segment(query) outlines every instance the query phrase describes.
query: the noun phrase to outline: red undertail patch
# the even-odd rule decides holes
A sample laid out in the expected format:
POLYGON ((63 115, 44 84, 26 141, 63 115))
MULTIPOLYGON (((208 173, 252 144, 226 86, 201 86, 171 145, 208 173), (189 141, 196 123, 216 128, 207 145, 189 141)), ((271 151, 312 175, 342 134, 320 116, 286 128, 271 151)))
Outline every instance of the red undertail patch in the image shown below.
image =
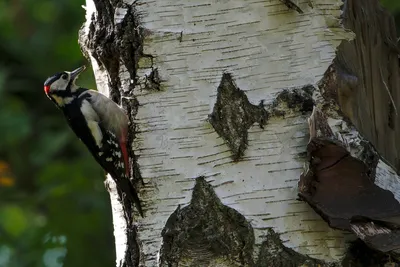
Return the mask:
POLYGON ((129 178, 129 173, 130 168, 129 163, 129 158, 127 148, 127 143, 126 141, 127 133, 125 132, 124 131, 119 141, 120 143, 121 150, 123 159, 124 161, 126 174, 129 178))

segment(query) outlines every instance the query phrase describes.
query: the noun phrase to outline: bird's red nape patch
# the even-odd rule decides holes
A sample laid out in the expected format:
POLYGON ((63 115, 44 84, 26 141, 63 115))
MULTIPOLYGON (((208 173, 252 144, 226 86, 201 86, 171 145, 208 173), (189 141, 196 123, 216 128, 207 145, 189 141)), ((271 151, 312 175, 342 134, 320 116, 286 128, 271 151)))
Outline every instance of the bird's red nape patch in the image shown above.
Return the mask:
POLYGON ((44 86, 44 91, 47 95, 48 94, 50 90, 50 86, 44 86))
POLYGON ((129 158, 127 148, 127 141, 126 143, 127 132, 125 131, 123 131, 122 135, 119 141, 120 143, 121 150, 123 159, 124 161, 126 174, 129 178, 130 171, 129 173, 130 168, 129 163, 129 158))

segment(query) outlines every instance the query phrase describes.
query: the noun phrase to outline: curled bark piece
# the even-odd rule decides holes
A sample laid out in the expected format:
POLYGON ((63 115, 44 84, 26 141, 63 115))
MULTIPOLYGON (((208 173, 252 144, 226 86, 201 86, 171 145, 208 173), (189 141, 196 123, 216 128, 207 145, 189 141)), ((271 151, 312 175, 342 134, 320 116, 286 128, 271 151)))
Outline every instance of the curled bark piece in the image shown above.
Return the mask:
POLYGON ((310 129, 310 141, 307 147, 307 151, 309 158, 309 167, 307 172, 301 175, 299 183, 299 197, 308 203, 331 227, 344 230, 352 231, 369 245, 375 249, 385 252, 400 248, 400 237, 395 229, 400 227, 400 205, 391 192, 383 189, 374 184, 374 180, 368 166, 362 161, 352 156, 341 143, 333 139, 327 121, 315 108, 308 121, 310 129))
POLYGON ((351 223, 351 228, 354 233, 368 245, 378 250, 383 252, 387 252, 400 249, 400 231, 398 230, 391 229, 387 227, 377 224, 373 222, 358 222, 356 223, 351 223))

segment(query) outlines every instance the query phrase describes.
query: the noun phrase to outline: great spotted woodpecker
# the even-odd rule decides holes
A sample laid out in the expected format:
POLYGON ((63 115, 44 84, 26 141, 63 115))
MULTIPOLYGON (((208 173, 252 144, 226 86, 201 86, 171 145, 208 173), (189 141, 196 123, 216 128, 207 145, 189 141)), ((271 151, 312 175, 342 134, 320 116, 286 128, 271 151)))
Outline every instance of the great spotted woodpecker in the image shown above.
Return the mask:
POLYGON ((130 201, 135 204, 140 214, 143 214, 139 198, 129 178, 130 169, 127 145, 128 118, 123 109, 114 102, 99 92, 77 86, 75 82, 81 72, 85 71, 85 65, 71 72, 66 71, 58 73, 47 79, 44 84, 44 91, 48 98, 54 102, 57 107, 63 111, 68 123, 71 128, 81 141, 85 144, 96 160, 102 167, 115 181, 119 190, 123 192, 130 201))

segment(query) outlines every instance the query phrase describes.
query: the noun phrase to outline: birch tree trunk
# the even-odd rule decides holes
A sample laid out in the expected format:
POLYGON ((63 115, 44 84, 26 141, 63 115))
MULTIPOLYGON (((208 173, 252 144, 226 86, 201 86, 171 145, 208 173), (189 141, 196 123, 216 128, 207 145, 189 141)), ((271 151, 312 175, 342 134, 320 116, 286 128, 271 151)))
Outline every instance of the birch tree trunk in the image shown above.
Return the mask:
POLYGON ((297 5, 290 9, 280 0, 189 0, 183 1, 109 0, 86 0, 86 21, 80 32, 80 42, 83 52, 92 64, 98 89, 123 105, 132 121, 130 129, 132 176, 142 202, 144 217, 140 216, 129 203, 121 203, 112 179, 106 180, 112 203, 118 266, 372 266, 385 264, 389 258, 369 249, 351 233, 333 229, 306 203, 298 200, 298 183, 307 159, 306 152, 309 135, 307 120, 314 106, 320 107, 333 131, 357 153, 366 136, 389 165, 380 160, 376 168, 376 184, 392 191, 399 200, 399 177, 389 164, 398 168, 399 127, 396 103, 400 100, 397 58, 394 25, 391 18, 380 8, 377 1, 331 0, 292 1, 297 5), (391 131, 386 143, 377 132, 391 131), (372 124, 369 115, 375 116, 372 124), (383 121, 378 123, 379 113, 383 121))

